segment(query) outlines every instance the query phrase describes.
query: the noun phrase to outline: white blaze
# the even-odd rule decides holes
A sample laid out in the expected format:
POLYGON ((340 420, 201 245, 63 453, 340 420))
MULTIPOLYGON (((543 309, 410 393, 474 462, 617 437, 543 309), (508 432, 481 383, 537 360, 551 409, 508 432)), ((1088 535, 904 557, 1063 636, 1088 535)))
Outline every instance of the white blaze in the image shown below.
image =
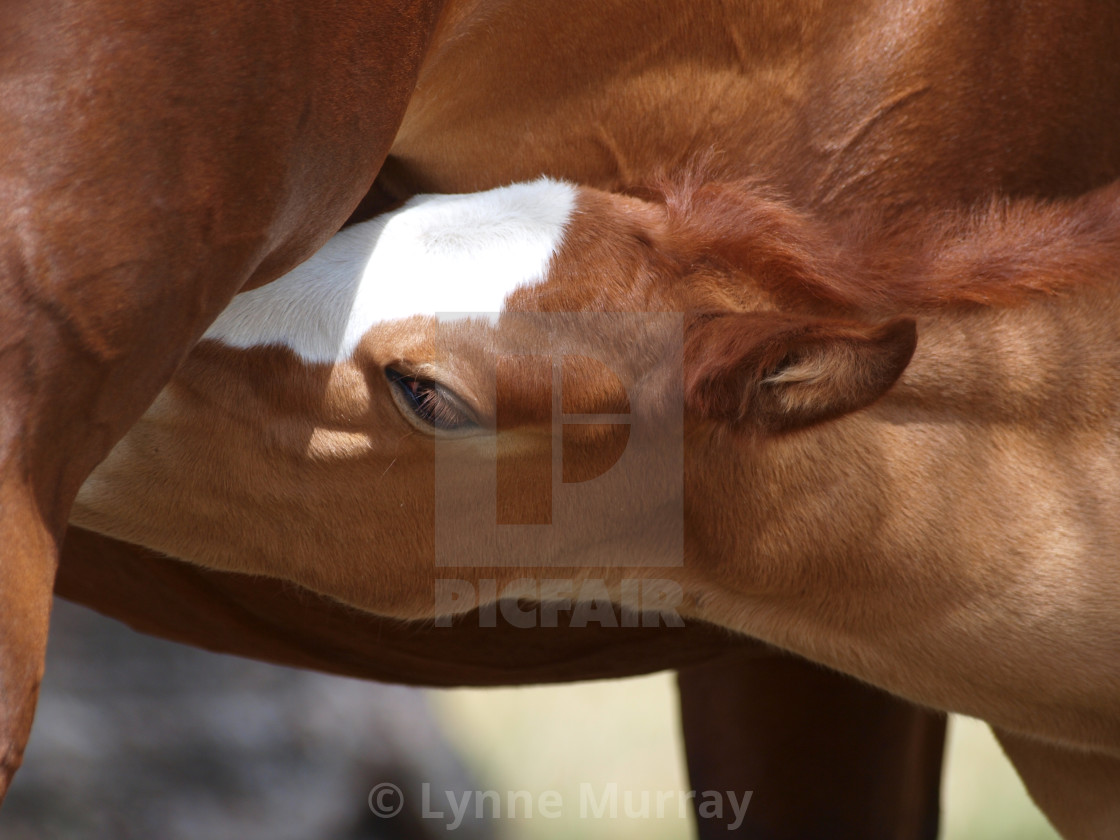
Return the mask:
POLYGON ((307 362, 338 362, 349 358, 361 338, 377 323, 421 315, 498 312, 511 291, 543 279, 551 258, 559 246, 576 201, 576 189, 570 184, 544 179, 467 195, 420 195, 399 209, 341 231, 307 261, 272 283, 236 296, 203 337, 241 348, 263 345, 286 345, 307 362))

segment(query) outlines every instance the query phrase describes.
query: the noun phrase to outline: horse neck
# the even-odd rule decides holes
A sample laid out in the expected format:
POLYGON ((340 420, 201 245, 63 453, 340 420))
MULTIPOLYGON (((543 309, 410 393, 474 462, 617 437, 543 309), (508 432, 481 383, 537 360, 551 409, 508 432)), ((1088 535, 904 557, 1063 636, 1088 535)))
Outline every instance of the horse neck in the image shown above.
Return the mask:
POLYGON ((1120 306, 1108 289, 1086 289, 1005 309, 942 310, 921 318, 918 351, 901 381, 874 406, 817 427, 770 440, 724 441, 723 464, 691 462, 688 506, 693 536, 689 565, 707 577, 696 602, 709 606, 707 617, 919 699, 952 708, 988 710, 982 692, 994 684, 983 672, 1014 667, 1012 690, 1027 692, 1046 679, 1046 668, 1070 671, 1078 661, 1096 681, 1083 684, 1073 677, 1052 692, 1074 707, 1085 697, 1120 684, 1114 643, 1087 644, 1086 639, 1105 640, 1098 617, 1111 614, 1120 596, 1114 570, 1120 535, 1120 306), (931 681, 931 664, 961 673, 955 683, 931 681), (974 657, 974 667, 960 665, 961 656, 974 657))
POLYGON ((1085 517, 1100 515, 1120 488, 1114 465, 1120 462, 1120 306, 1107 289, 1087 289, 1008 308, 945 309, 920 318, 918 351, 900 382, 874 406, 832 422, 777 438, 750 441, 730 439, 707 449, 720 463, 691 462, 689 473, 704 478, 690 485, 691 507, 708 524, 697 550, 745 595, 805 597, 806 581, 815 581, 834 604, 845 590, 856 604, 870 588, 911 587, 925 579, 955 591, 1039 573, 1045 555, 1083 560, 1100 548, 1085 517))
MULTIPOLYGON (((1006 559, 992 575, 1003 580, 1033 551, 1053 548, 1060 532, 1101 533, 1073 520, 1118 495, 1110 483, 1116 451, 1120 357, 1120 301, 1114 279, 1120 260, 1120 186, 1113 185, 1061 206, 1025 202, 994 208, 957 229, 939 227, 876 252, 887 255, 870 296, 858 285, 845 290, 847 310, 868 305, 882 317, 896 311, 919 313, 918 347, 910 365, 887 395, 868 409, 789 435, 713 448, 738 454, 734 469, 712 464, 698 475, 725 475, 719 494, 741 500, 746 515, 733 514, 716 529, 723 557, 753 556, 752 578, 741 581, 746 590, 803 593, 805 579, 850 587, 857 602, 869 585, 912 585, 921 574, 939 576, 946 586, 983 584, 993 564, 973 561, 996 550, 1006 559), (899 552, 928 561, 926 566, 907 566, 882 560, 899 552), (1034 512, 1034 518, 1007 516, 1006 509, 1034 512)), ((1060 552, 1081 554, 1090 548, 1065 541, 1060 552)))

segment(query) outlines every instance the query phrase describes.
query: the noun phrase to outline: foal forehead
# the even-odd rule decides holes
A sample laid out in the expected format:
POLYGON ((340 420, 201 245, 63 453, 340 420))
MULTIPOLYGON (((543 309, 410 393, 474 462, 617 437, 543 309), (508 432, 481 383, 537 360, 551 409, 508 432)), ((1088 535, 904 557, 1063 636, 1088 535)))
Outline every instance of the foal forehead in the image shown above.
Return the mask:
POLYGON ((419 315, 453 317, 457 314, 500 312, 510 293, 545 279, 550 262, 561 245, 576 204, 577 190, 572 185, 548 179, 465 195, 428 195, 415 197, 398 210, 340 232, 306 262, 275 282, 237 296, 203 337, 239 348, 267 345, 287 346, 306 362, 331 363, 348 359, 363 336, 378 325, 419 315))

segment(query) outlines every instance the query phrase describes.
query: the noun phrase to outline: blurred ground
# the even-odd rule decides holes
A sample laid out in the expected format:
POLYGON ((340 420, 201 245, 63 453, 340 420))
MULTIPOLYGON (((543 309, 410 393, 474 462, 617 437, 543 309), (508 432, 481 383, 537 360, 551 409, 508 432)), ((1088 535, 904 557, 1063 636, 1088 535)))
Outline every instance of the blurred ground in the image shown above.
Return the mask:
MULTIPOLYGON (((390 840, 448 836, 447 825, 456 824, 456 838, 681 840, 693 833, 690 810, 676 793, 688 789, 678 732, 675 688, 672 675, 561 687, 427 692, 333 678, 219 656, 143 637, 80 608, 59 601, 53 623, 47 675, 28 755, 0 815, 0 836, 8 840, 258 840, 390 840), (366 804, 370 789, 395 784, 406 802, 395 819, 378 819, 366 804), (489 791, 482 811, 499 819, 475 820, 475 791, 489 791), (646 817, 626 818, 629 809, 646 817)), ((985 726, 975 721, 954 718, 948 755, 942 838, 946 840, 1050 840, 1056 836, 1030 802, 985 726)), ((385 787, 389 809, 400 803, 385 787)))
MULTIPOLYGON (((56 601, 46 671, 33 731, 24 762, 0 811, 0 838, 7 840, 419 840, 447 833, 405 807, 395 820, 378 820, 367 806, 367 797, 374 784, 390 782, 405 790, 424 780, 452 791, 479 787, 443 735, 421 691, 336 678, 209 653, 143 636, 80 607, 56 601)), ((494 836, 486 824, 468 818, 459 835, 469 840, 494 836)))

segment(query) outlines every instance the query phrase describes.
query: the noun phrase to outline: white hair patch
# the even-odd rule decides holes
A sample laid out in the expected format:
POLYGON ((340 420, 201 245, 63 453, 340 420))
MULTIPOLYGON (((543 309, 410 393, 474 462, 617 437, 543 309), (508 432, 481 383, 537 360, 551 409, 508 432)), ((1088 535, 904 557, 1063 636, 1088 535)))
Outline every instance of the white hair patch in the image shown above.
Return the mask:
POLYGON ((500 311, 509 293, 544 279, 551 258, 560 245, 577 199, 574 185, 544 178, 469 195, 418 195, 397 210, 341 231, 310 259, 276 281, 238 295, 202 337, 240 348, 267 345, 287 346, 308 363, 331 363, 348 359, 363 336, 378 323, 420 315, 437 316, 441 313, 494 313, 500 311))

